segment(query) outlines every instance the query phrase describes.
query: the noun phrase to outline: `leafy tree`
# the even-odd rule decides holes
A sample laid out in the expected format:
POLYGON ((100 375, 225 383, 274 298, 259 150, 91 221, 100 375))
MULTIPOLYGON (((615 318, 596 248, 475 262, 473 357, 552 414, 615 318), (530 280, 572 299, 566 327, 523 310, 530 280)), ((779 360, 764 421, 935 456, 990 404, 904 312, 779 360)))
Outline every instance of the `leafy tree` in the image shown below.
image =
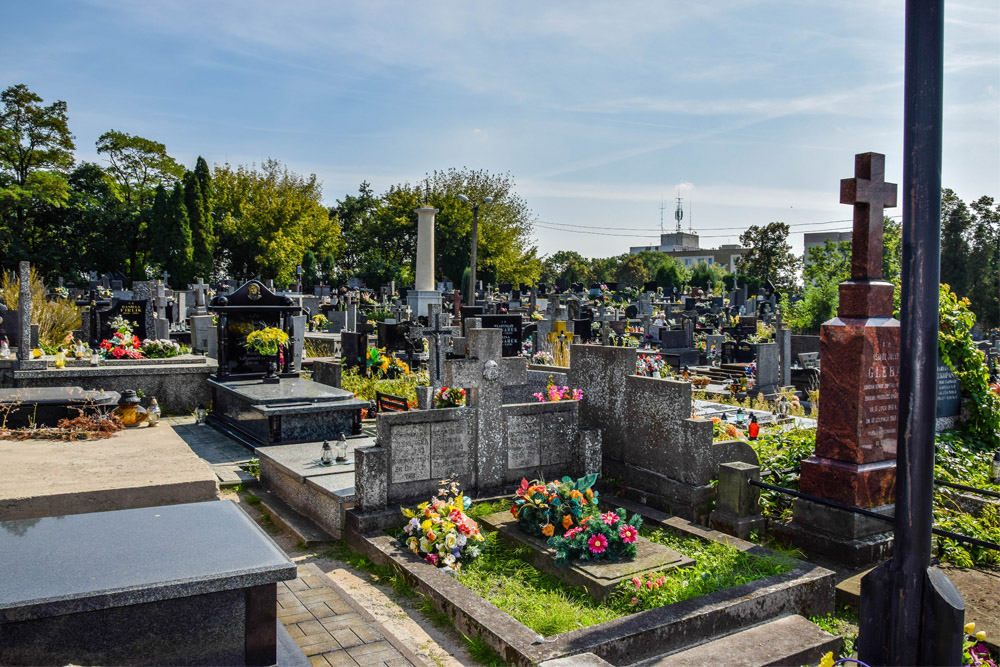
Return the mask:
POLYGON ((852 242, 826 242, 821 246, 817 246, 809 249, 809 260, 804 269, 805 286, 802 300, 793 303, 787 293, 782 296, 782 310, 786 324, 795 331, 814 331, 819 329, 822 324, 835 316, 839 301, 839 283, 850 278, 852 242))
POLYGON ((741 235, 740 243, 746 250, 737 261, 737 269, 741 272, 758 279, 763 283, 769 280, 781 291, 788 291, 794 286, 797 272, 800 262, 794 254, 788 240, 790 229, 786 223, 773 222, 763 226, 754 225, 741 235))
POLYGON ((638 255, 628 254, 622 256, 616 275, 617 281, 622 282, 629 286, 641 288, 645 282, 649 280, 650 273, 642 259, 638 255))
POLYGON ((576 251, 560 250, 543 259, 539 280, 552 285, 559 279, 565 279, 568 283, 581 282, 589 281, 589 262, 576 251))
POLYGON ((1000 327, 1000 205, 996 204, 992 197, 984 196, 970 204, 972 219, 970 227, 970 255, 968 264, 971 268, 970 272, 968 297, 979 322, 986 327, 1000 327))
POLYGON ((340 259, 340 265, 345 272, 345 277, 352 277, 361 264, 364 256, 377 250, 377 240, 372 229, 372 221, 379 201, 366 180, 359 187, 358 196, 346 195, 342 201, 338 200, 336 207, 330 209, 330 215, 336 217, 340 224, 343 249, 340 259))
POLYGON ((7 87, 0 95, 3 106, 0 110, 0 229, 0 255, 17 256, 32 261, 51 239, 38 223, 37 214, 46 208, 64 206, 69 198, 69 188, 66 175, 74 162, 72 151, 75 147, 68 126, 67 107, 65 101, 57 101, 45 107, 41 97, 30 91, 24 83, 7 87))
POLYGON ((686 283, 689 277, 689 271, 677 260, 673 262, 662 264, 657 271, 655 278, 658 287, 663 288, 665 292, 670 291, 675 287, 679 289, 686 283))
POLYGON ((172 186, 182 178, 185 172, 183 167, 167 154, 163 143, 115 130, 110 130, 100 136, 96 144, 97 152, 105 157, 109 164, 106 170, 111 179, 115 196, 122 204, 117 212, 119 219, 112 225, 123 233, 118 239, 127 247, 128 271, 135 280, 145 277, 148 260, 145 254, 149 244, 148 224, 149 210, 158 185, 172 186))
POLYGON ((319 274, 318 279, 329 284, 333 281, 336 264, 336 258, 332 253, 328 253, 321 258, 319 265, 319 274))
POLYGON ((688 282, 691 286, 696 286, 707 289, 710 281, 715 289, 724 286, 724 277, 728 274, 723 267, 705 262, 698 262, 692 269, 690 278, 688 282))
POLYGON ((198 181, 203 201, 203 207, 206 217, 206 227, 210 236, 214 234, 212 227, 212 211, 213 213, 212 199, 211 172, 205 159, 200 155, 197 159, 194 174, 198 181))
POLYGON ((321 186, 314 174, 304 177, 293 172, 276 160, 268 159, 259 168, 240 166, 235 169, 228 164, 215 168, 212 180, 214 207, 218 237, 217 260, 224 260, 236 274, 265 276, 286 284, 294 279, 295 269, 305 249, 310 249, 321 255, 338 251, 341 240, 339 223, 321 204, 321 186))

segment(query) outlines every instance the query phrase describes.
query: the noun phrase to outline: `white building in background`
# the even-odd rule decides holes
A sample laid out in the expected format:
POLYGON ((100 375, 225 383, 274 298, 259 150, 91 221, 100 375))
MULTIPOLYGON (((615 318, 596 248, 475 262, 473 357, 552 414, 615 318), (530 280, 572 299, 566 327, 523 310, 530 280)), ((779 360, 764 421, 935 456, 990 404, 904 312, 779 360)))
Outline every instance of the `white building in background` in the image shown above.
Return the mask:
POLYGON ((719 265, 727 271, 732 273, 736 273, 736 262, 746 250, 737 244, 725 244, 713 249, 701 248, 698 235, 692 232, 677 231, 661 234, 659 245, 630 247, 630 254, 637 254, 644 251, 659 252, 672 256, 681 261, 683 265, 690 268, 702 261, 710 265, 719 265))
POLYGON ((803 262, 805 265, 809 264, 809 252, 810 248, 821 246, 827 241, 834 243, 845 241, 852 241, 852 231, 846 231, 844 232, 813 232, 804 234, 804 249, 803 262))

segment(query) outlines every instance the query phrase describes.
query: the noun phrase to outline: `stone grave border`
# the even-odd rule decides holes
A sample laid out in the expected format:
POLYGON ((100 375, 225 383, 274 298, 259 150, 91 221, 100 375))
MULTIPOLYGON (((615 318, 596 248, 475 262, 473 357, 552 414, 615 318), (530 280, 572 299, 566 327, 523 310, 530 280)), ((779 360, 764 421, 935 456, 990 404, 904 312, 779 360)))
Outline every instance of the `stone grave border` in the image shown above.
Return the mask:
MULTIPOLYGON (((526 666, 561 657, 591 652, 615 664, 629 664, 670 651, 678 651, 703 641, 709 641, 778 617, 796 614, 804 616, 825 615, 834 611, 835 573, 799 559, 793 570, 727 589, 539 640, 539 635, 441 570, 430 566, 390 536, 383 533, 363 535, 349 530, 347 537, 350 546, 379 564, 392 567, 404 575, 416 591, 432 600, 437 609, 448 615, 459 632, 484 639, 509 665, 526 666)), ((759 556, 777 556, 771 550, 668 514, 618 498, 602 496, 602 506, 621 507, 642 515, 645 525, 665 529, 676 534, 720 542, 759 556)))

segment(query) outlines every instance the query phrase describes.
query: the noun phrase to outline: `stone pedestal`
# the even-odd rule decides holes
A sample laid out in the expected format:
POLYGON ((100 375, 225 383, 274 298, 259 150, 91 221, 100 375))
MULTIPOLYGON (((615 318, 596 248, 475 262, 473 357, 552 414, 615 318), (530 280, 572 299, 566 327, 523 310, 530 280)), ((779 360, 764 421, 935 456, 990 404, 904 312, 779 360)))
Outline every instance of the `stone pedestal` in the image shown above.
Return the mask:
POLYGON ((866 508, 891 504, 895 486, 895 462, 897 438, 898 380, 900 333, 899 322, 891 318, 838 318, 823 325, 821 332, 821 355, 823 370, 820 392, 820 410, 815 454, 802 462, 800 487, 803 492, 850 505, 866 508))
POLYGON ((433 305, 441 306, 441 293, 435 290, 422 290, 418 289, 409 291, 406 296, 406 303, 410 308, 414 317, 428 317, 428 306, 433 305))

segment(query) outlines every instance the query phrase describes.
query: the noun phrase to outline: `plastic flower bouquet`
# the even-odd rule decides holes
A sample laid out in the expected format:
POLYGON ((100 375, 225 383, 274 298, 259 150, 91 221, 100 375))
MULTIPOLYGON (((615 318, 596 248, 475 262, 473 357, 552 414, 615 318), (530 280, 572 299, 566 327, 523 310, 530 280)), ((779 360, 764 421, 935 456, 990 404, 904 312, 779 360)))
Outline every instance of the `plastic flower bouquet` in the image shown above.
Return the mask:
POLYGON ((103 339, 99 345, 99 353, 102 358, 108 358, 121 359, 125 358, 134 359, 140 359, 144 357, 141 351, 141 343, 138 337, 133 335, 132 324, 119 315, 110 322, 111 328, 115 330, 111 339, 103 339))
POLYGON ((583 396, 582 390, 576 389, 571 389, 567 386, 554 385, 554 378, 550 374, 545 392, 537 392, 532 395, 542 402, 553 402, 565 400, 572 400, 577 401, 582 400, 583 396))
POLYGON ((466 390, 459 388, 450 388, 442 386, 435 391, 433 398, 433 408, 451 408, 464 406, 466 399, 466 390))
POLYGON ((437 496, 431 500, 418 506, 416 510, 402 509, 403 514, 410 519, 399 539, 416 555, 438 568, 446 568, 449 573, 458 571, 462 564, 478 557, 480 551, 479 546, 485 539, 475 521, 465 514, 472 501, 461 493, 458 482, 453 478, 441 481, 437 496))
POLYGON ((408 365, 391 353, 387 352, 385 348, 369 348, 366 360, 366 366, 370 376, 380 379, 394 379, 403 376, 410 375, 411 371, 408 365))
POLYGON ((597 514, 598 494, 592 487, 597 478, 597 474, 591 474, 574 481, 569 477, 564 477, 560 480, 547 483, 536 480, 530 483, 526 479, 522 479, 521 486, 515 493, 515 497, 511 512, 517 520, 521 530, 531 535, 548 538, 553 536, 557 531, 562 532, 582 525, 582 519, 597 514))
POLYGON ((553 365, 554 361, 553 355, 549 352, 542 350, 540 350, 531 355, 531 364, 546 365, 553 365))
POLYGON ((321 313, 314 315, 311 319, 312 324, 317 327, 325 327, 328 323, 328 318, 324 314, 321 313))
POLYGON ((636 546, 642 521, 641 517, 636 514, 626 520, 626 511, 622 508, 602 514, 586 516, 581 521, 581 526, 568 529, 562 536, 553 536, 548 541, 549 546, 556 550, 555 565, 559 567, 565 566, 574 560, 603 560, 618 561, 632 559, 636 554, 636 546))
POLYGON ((244 346, 255 351, 262 356, 273 356, 278 354, 280 349, 288 343, 289 337, 287 333, 275 327, 268 327, 263 329, 251 331, 247 336, 244 346))
POLYGON ((636 361, 636 374, 651 377, 661 377, 661 372, 665 364, 662 355, 642 354, 638 354, 636 361))
POLYGON ((141 351, 144 356, 148 358, 166 358, 178 356, 181 352, 181 348, 180 344, 171 340, 150 340, 148 339, 142 342, 141 351))

